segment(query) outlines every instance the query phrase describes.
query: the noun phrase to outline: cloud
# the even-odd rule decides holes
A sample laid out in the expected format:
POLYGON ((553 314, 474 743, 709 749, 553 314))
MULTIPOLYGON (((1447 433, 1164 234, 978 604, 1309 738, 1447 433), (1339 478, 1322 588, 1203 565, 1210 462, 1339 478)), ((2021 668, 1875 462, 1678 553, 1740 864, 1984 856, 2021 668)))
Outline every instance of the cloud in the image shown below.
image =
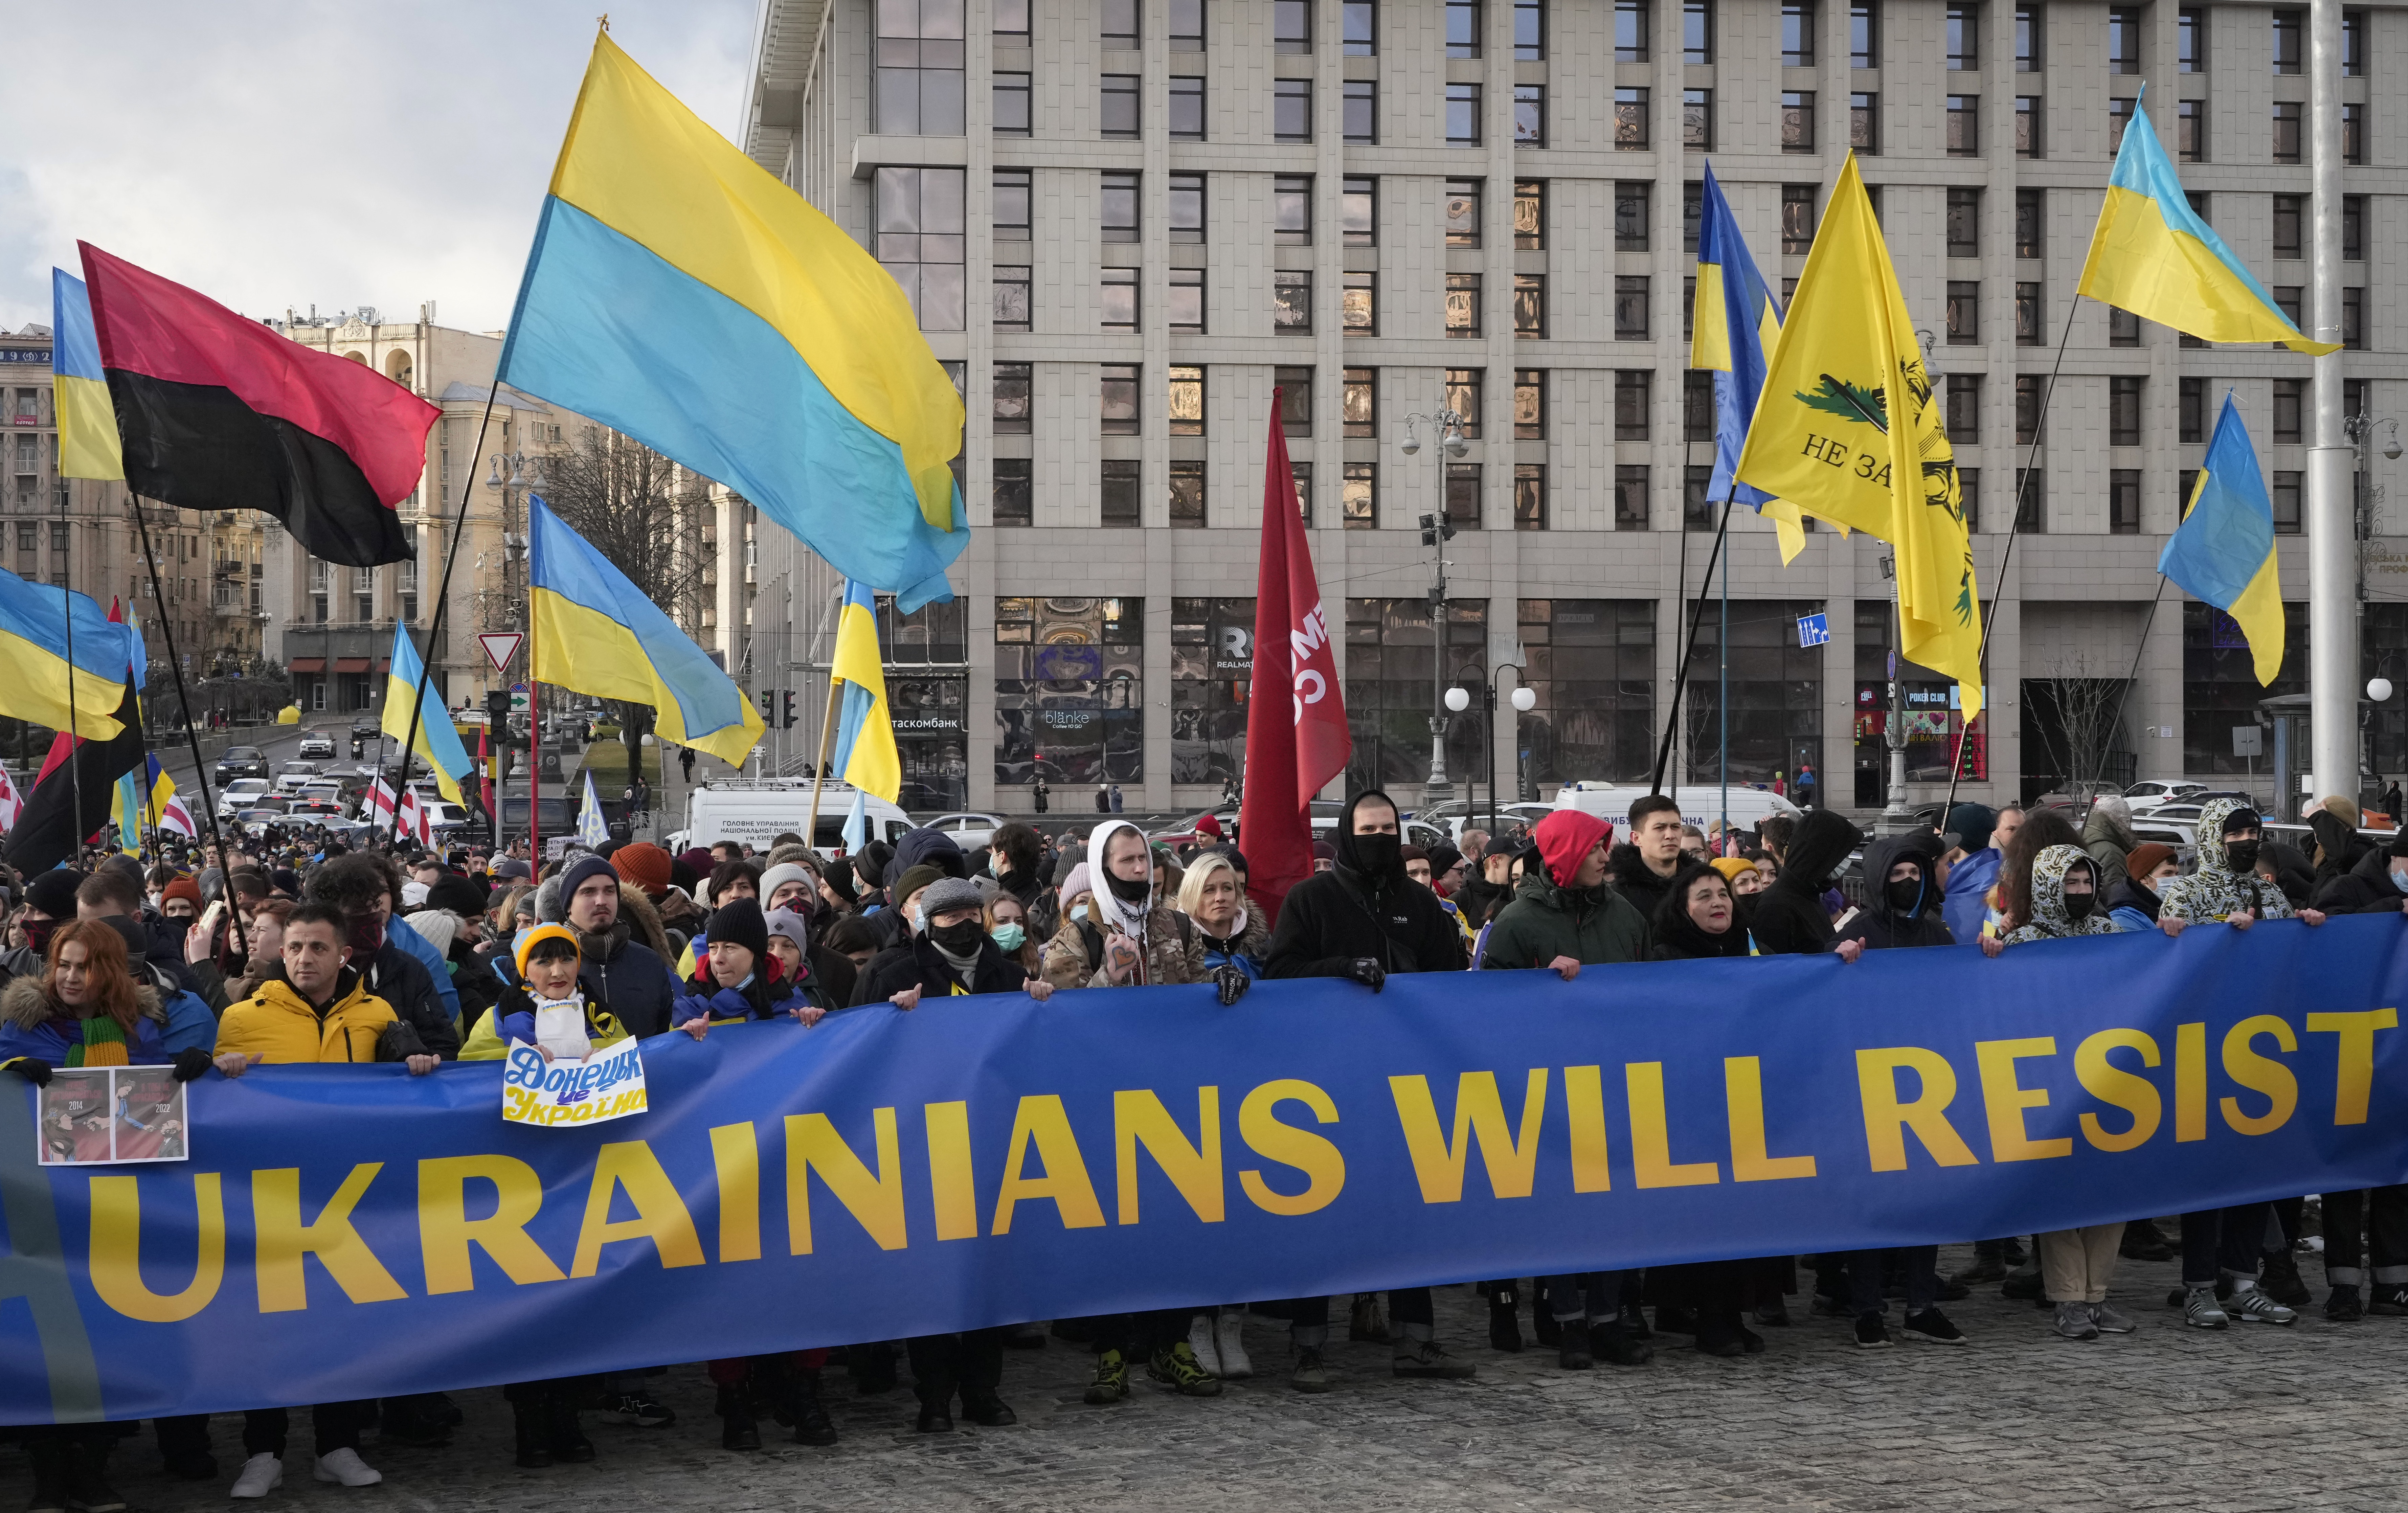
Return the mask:
MULTIPOLYGON (((10 20, 11 79, 0 94, 0 137, 10 149, 0 167, 0 330, 50 321, 50 267, 76 268, 76 241, 82 238, 252 315, 376 305, 390 319, 414 319, 421 302, 436 300, 441 324, 489 331, 505 323, 604 0, 395 3, 106 0, 90 5, 19 7, 10 20)), ((612 37, 718 131, 738 129, 755 7, 752 0, 624 0, 610 7, 612 37)))

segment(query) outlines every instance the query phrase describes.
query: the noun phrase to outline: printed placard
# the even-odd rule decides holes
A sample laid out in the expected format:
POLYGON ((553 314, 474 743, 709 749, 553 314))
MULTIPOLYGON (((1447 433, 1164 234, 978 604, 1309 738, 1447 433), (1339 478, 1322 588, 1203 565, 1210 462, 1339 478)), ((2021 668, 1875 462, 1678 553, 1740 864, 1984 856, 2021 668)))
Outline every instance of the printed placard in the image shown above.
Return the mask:
POLYGON ((38 1091, 37 1121, 38 1162, 50 1165, 89 1165, 183 1161, 190 1157, 187 1085, 175 1079, 172 1069, 164 1065, 54 1069, 50 1082, 38 1091))
POLYGON ((645 1074, 637 1040, 631 1038, 592 1052, 583 1061, 546 1060, 532 1045, 515 1044, 507 1062, 503 1084, 503 1115, 506 1121, 553 1126, 591 1124, 643 1113, 648 1107, 645 1074))

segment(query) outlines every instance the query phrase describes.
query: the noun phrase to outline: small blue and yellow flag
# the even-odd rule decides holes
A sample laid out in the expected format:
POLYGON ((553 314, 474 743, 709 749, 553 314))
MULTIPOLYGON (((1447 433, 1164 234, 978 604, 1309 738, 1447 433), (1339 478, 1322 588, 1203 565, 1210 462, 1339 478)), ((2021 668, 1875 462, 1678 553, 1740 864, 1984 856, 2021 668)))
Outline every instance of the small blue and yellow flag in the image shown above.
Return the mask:
POLYGON ((411 753, 427 760, 440 792, 448 802, 466 806, 461 782, 474 768, 447 710, 439 691, 430 685, 425 708, 420 708, 417 695, 422 671, 422 661, 406 625, 397 624, 380 723, 382 733, 407 744, 411 753), (412 709, 420 709, 419 727, 415 738, 409 737, 412 709), (424 717, 429 708, 437 717, 430 721, 424 717))
POLYGON ((2210 226, 2194 210, 2138 99, 2118 150, 2077 292, 2204 340, 2222 343, 2273 342, 2316 356, 2339 350, 2341 343, 2310 340, 2274 303, 2271 295, 2210 226))
POLYGON ((53 402, 58 426, 59 477, 120 480, 124 477, 121 441, 102 361, 86 284, 76 277, 53 267, 53 402))
POLYGON ((137 689, 146 657, 137 631, 110 618, 91 597, 62 589, 36 584, 0 568, 0 665, 8 672, 0 681, 0 714, 93 739, 113 739, 124 729, 117 715, 124 700, 131 668, 137 689))
POLYGON ((2254 449, 2231 395, 2228 394, 2181 521, 2160 554, 2158 571, 2194 597, 2223 610, 2239 625, 2252 650, 2254 669, 2262 687, 2278 676, 2285 653, 2286 633, 2271 502, 2254 449))
POLYGON ((847 582, 830 676, 843 683, 843 695, 833 769, 860 793, 875 794, 890 803, 899 802, 901 775, 899 759, 883 678, 873 591, 858 581, 847 582))
POLYGON ((1735 469, 1764 383, 1768 354, 1778 343, 1781 315, 1749 252, 1709 163, 1704 171, 1690 368, 1713 371, 1716 452, 1706 497, 1712 501, 1735 500, 1775 521, 1784 564, 1794 560, 1805 544, 1802 519, 1797 508, 1735 478, 1735 469))
POLYGON ((736 766, 745 761, 766 729, 760 712, 718 665, 599 551, 559 520, 539 496, 530 494, 530 678, 598 697, 644 704, 655 708, 660 739, 695 748, 736 766))

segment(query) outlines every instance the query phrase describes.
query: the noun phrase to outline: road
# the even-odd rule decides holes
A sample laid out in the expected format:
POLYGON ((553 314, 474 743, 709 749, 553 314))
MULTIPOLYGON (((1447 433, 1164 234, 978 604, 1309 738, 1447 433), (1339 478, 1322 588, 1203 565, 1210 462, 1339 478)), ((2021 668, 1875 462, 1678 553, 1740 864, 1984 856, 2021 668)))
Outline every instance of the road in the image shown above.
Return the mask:
MULTIPOLYGON (((672 1365, 658 1390, 681 1421, 655 1431, 586 1423, 600 1453, 594 1463, 528 1472, 511 1465, 509 1407, 491 1388, 455 1393, 468 1422, 442 1450, 363 1446, 388 1480, 367 1495, 313 1483, 301 1414, 276 1506, 580 1513, 601 1505, 680 1513, 769 1508, 1208 1509, 1310 1507, 1338 1513, 1398 1509, 1780 1508, 1957 1510, 2396 1510, 2408 1504, 2408 1318, 2330 1324, 2311 1309, 2295 1328, 2186 1329, 2164 1300, 2177 1267, 2125 1262, 2113 1302, 2141 1322, 2137 1335, 2082 1345, 2051 1338, 2047 1314, 1985 1288, 1948 1310, 1972 1338, 1966 1348, 1856 1349, 1844 1320, 1800 1318, 1759 1356, 1716 1360, 1662 1335, 1653 1365, 1567 1374, 1546 1350, 1504 1357, 1485 1345, 1485 1313, 1462 1287, 1439 1292, 1440 1337, 1481 1370, 1470 1383, 1398 1382, 1386 1374, 1386 1346, 1338 1343, 1338 1389, 1308 1398, 1287 1389, 1281 1325, 1251 1320, 1247 1345, 1266 1373, 1209 1401, 1178 1399, 1141 1384, 1125 1405, 1095 1409, 1080 1401, 1089 1358, 1061 1342, 1008 1355, 1003 1392, 1021 1422, 933 1437, 912 1434, 909 1389, 865 1398, 832 1366, 827 1395, 843 1441, 825 1450, 794 1446, 765 1420, 763 1451, 723 1452, 702 1367, 672 1365)), ((220 1416, 212 1430, 223 1474, 209 1485, 165 1480, 147 1434, 119 1450, 120 1492, 154 1513, 219 1513, 239 1457, 239 1418, 220 1416)), ((25 1495, 22 1458, 0 1448, 0 1501, 25 1495)), ((1947 1249, 1943 1271, 1970 1258, 1947 1249)))

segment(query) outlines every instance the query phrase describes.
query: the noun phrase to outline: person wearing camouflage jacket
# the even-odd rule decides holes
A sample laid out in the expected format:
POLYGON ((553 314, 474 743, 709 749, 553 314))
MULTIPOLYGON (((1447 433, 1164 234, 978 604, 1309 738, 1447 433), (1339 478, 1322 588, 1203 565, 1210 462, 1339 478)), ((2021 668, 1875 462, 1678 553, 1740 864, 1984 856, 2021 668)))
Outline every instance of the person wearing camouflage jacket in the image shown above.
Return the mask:
MULTIPOLYGON (((2260 815, 2245 802, 2234 799, 2213 799, 2202 805, 2195 831, 2199 861, 2196 873, 2171 880, 2160 893, 2160 918, 2188 921, 2226 920, 2242 913, 2252 919, 2288 919, 2296 914, 2282 890, 2255 871, 2260 844, 2260 815)), ((2320 924, 2324 916, 2315 910, 2299 910, 2296 916, 2320 924)))
POLYGON ((2006 946, 2076 936, 2122 933, 2104 909, 2105 899, 2099 883, 2099 865, 2078 847, 2058 844, 2042 849, 2033 861, 2031 886, 2031 921, 2005 935, 2006 946), (2069 892, 2069 880, 2077 885, 2069 892))

